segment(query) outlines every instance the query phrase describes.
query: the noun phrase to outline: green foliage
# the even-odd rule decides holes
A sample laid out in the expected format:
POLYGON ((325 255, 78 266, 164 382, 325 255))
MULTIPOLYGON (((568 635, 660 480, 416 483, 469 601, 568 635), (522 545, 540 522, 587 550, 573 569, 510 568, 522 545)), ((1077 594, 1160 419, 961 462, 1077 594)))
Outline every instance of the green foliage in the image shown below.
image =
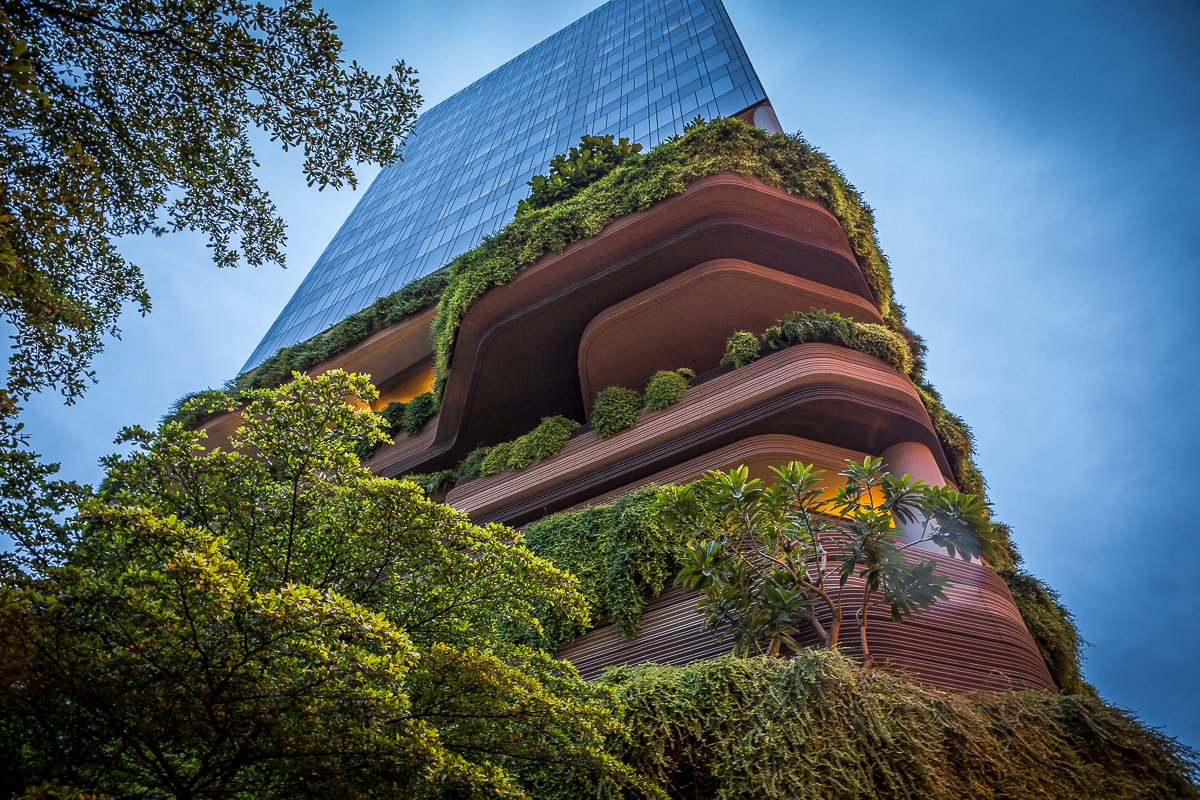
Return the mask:
POLYGON ((389 434, 402 430, 403 423, 406 406, 406 402, 396 401, 391 401, 379 414, 384 421, 387 430, 389 434))
POLYGON ((878 324, 857 322, 833 312, 818 310, 810 312, 795 312, 786 316, 764 333, 762 340, 765 348, 772 351, 803 343, 820 342, 843 346, 879 358, 904 374, 909 374, 913 367, 913 357, 906 340, 901 335, 878 324))
POLYGON ((559 452, 566 444, 575 428, 579 427, 579 423, 561 416, 546 417, 531 431, 513 441, 508 460, 508 468, 515 470, 522 470, 535 462, 549 458, 559 452))
POLYGON ((206 234, 217 265, 283 263, 284 226, 271 199, 257 182, 250 131, 261 131, 285 148, 302 150, 305 179, 321 188, 355 184, 355 163, 396 161, 420 100, 412 70, 399 61, 383 78, 345 61, 333 21, 305 0, 291 0, 269 5, 231 0, 216 4, 194 0, 113 0, 104 3, 52 2, 5 4, 0 16, 0 234, 0 310, 16 341, 2 393, 19 401, 44 388, 55 387, 70 401, 94 378, 89 366, 128 302, 144 314, 151 308, 140 269, 122 256, 115 242, 123 235, 193 230, 206 234))
MULTIPOLYGON (((676 797, 694 800, 858 800, 862 798, 920 798, 924 800, 1045 800, 1049 798, 1196 798, 1197 754, 1178 742, 1140 724, 1132 715, 1092 697, 1009 693, 948 693, 880 671, 860 672, 846 658, 827 650, 806 650, 792 660, 724 658, 678 667, 648 665, 613 669, 601 680, 618 690, 627 736, 612 743, 618 754, 676 797)), ((541 797, 552 800, 585 796, 581 783, 568 782, 543 790, 541 797)), ((585 795, 616 799, 622 794, 609 786, 585 795)))
POLYGON ((524 548, 517 533, 497 524, 478 526, 452 508, 430 502, 412 482, 379 478, 362 467, 352 449, 359 441, 385 438, 380 417, 346 401, 376 399, 369 378, 335 371, 248 394, 240 426, 223 449, 203 450, 204 435, 171 422, 154 432, 131 427, 122 436, 133 452, 107 459, 108 476, 99 494, 74 516, 64 558, 35 542, 25 560, 0 559, 0 754, 0 764, 24 786, 55 780, 116 796, 189 797, 527 797, 542 782, 577 774, 636 781, 604 751, 605 737, 616 734, 610 695, 546 652, 512 642, 511 631, 533 641, 543 632, 537 615, 554 607, 566 625, 585 626, 589 609, 573 578, 524 548))
MULTIPOLYGON (((663 524, 656 509, 657 489, 650 487, 636 490, 610 503, 552 515, 530 525, 523 530, 524 541, 534 553, 576 577, 589 606, 591 621, 596 622, 606 617, 611 618, 620 632, 628 638, 635 634, 647 599, 658 594, 675 568, 675 553, 678 543, 669 527, 663 524)), ((587 628, 558 617, 548 608, 545 620, 546 646, 553 647, 569 641, 587 628)))
POLYGON ((847 460, 844 485, 830 499, 824 499, 820 469, 794 462, 772 470, 776 479, 769 485, 750 477, 747 467, 711 472, 687 485, 667 487, 660 494, 660 505, 687 541, 676 582, 702 595, 698 608, 711 628, 727 627, 733 632, 735 655, 780 655, 784 650, 797 651, 799 630, 809 628, 827 648, 838 649, 843 620, 855 620, 866 669, 871 666, 867 610, 873 604, 884 604, 898 624, 943 599, 946 580, 933 574, 936 562, 905 554, 926 541, 967 560, 980 555, 986 508, 975 497, 885 472, 881 459, 867 458, 860 464, 847 460), (852 592, 845 587, 852 576, 863 583, 852 592), (832 621, 828 627, 817 618, 822 607, 832 621))
POLYGON ((681 368, 673 371, 662 370, 655 373, 648 382, 644 392, 642 408, 646 410, 662 410, 680 401, 696 374, 691 369, 681 368))
POLYGON ((448 469, 432 473, 424 474, 405 474, 402 479, 410 481, 417 485, 426 495, 431 496, 437 495, 447 491, 452 488, 459 477, 455 469, 448 469))
POLYGON ((413 397, 405 404, 400 427, 408 436, 418 436, 428 421, 437 415, 439 408, 438 401, 432 392, 424 392, 413 397))
POLYGON ((887 325, 897 330, 904 330, 902 310, 894 301, 888 264, 876 242, 873 214, 829 159, 798 136, 772 135, 734 119, 719 119, 696 126, 675 140, 664 142, 647 154, 633 156, 606 175, 572 195, 545 208, 529 210, 475 249, 451 262, 451 276, 434 324, 435 358, 439 392, 448 374, 457 328, 470 306, 490 288, 511 281, 520 269, 549 252, 561 252, 568 244, 595 235, 615 219, 646 209, 658 201, 683 192, 693 182, 711 174, 726 172, 754 177, 771 186, 820 202, 840 221, 887 325))
POLYGON ((396 292, 379 299, 366 308, 347 317, 325 332, 293 345, 280 349, 256 367, 238 376, 227 387, 232 390, 244 390, 274 387, 290 380, 293 372, 305 372, 352 347, 377 332, 406 318, 437 304, 448 283, 449 269, 442 268, 407 284, 396 292))
POLYGON ((471 479, 483 476, 483 464, 490 452, 490 448, 477 448, 468 455, 458 466, 456 470, 457 474, 457 479, 471 479))
POLYGON ((417 483, 429 493, 437 493, 451 488, 460 480, 489 476, 509 470, 521 470, 535 462, 549 458, 557 453, 564 447, 579 423, 561 416, 544 418, 534 430, 513 440, 473 451, 456 467, 428 475, 409 475, 404 477, 417 483))
POLYGON ((482 478, 500 473, 508 470, 513 447, 513 441, 500 443, 487 449, 486 453, 479 462, 479 473, 482 478))
POLYGON ((548 175, 535 175, 528 183, 531 189, 530 195, 519 202, 516 213, 520 215, 539 208, 544 208, 570 196, 607 174, 631 156, 641 152, 643 145, 634 143, 623 137, 617 143, 612 136, 583 135, 579 146, 570 148, 569 153, 557 155, 551 160, 548 175))
POLYGON ((591 421, 595 430, 600 438, 607 438, 635 425, 642 405, 642 398, 636 391, 620 386, 606 387, 598 393, 593 404, 591 421))
POLYGON ((1017 569, 1003 569, 998 572, 1008 585, 1024 621, 1038 647, 1057 686, 1065 693, 1095 696, 1095 689, 1081 677, 1081 651, 1083 643, 1070 612, 1060 603, 1058 594, 1036 577, 1017 569))
POLYGON ((745 331, 735 331, 726 342, 724 354, 721 360, 721 365, 739 368, 759 358, 761 353, 761 342, 755 334, 745 331))
MULTIPOLYGON (((961 490, 986 499, 986 486, 974 459, 973 438, 963 421, 946 409, 940 396, 924 377, 924 343, 905 324, 902 309, 894 300, 889 265, 877 242, 872 211, 829 159, 798 136, 771 135, 732 119, 693 124, 684 136, 664 143, 647 154, 630 156, 624 163, 567 198, 517 216, 508 226, 436 273, 407 286, 319 336, 279 352, 260 367, 236 380, 237 387, 278 385, 294 370, 305 370, 389 324, 441 300, 434 324, 436 392, 439 396, 449 371, 457 328, 470 306, 490 288, 511 281, 520 269, 549 252, 559 252, 573 242, 598 234, 608 223, 684 191, 691 182, 722 171, 755 177, 764 183, 819 202, 839 220, 881 313, 886 330, 860 326, 843 339, 907 372, 917 386, 961 490)), ((990 566, 1007 569, 1021 560, 1004 527, 997 524, 984 552, 990 566)), ((758 354, 758 344, 746 338, 726 363, 745 364, 758 354)), ((508 456, 492 458, 492 466, 504 463, 508 456)), ((826 333, 839 327, 826 321, 826 333)))
POLYGON ((163 418, 161 422, 175 421, 187 428, 194 428, 198 427, 216 415, 225 410, 223 401, 227 393, 221 390, 206 389, 189 393, 178 399, 163 418))

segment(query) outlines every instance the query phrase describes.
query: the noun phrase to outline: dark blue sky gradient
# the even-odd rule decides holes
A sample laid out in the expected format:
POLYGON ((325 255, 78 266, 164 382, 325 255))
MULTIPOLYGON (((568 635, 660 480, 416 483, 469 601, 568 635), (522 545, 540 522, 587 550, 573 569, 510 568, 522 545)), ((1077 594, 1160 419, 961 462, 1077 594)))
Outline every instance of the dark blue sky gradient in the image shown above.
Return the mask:
MULTIPOLYGON (((1105 697, 1194 746, 1200 745, 1200 721, 1194 667, 1200 648, 1197 499, 1200 248, 1200 5, 1182 2, 894 3, 725 1, 785 129, 799 130, 833 157, 876 210, 879 233, 911 324, 930 344, 930 375, 950 407, 972 424, 997 515, 1012 525, 1028 568, 1060 591, 1089 643, 1084 672, 1105 697)), ((216 271, 198 236, 129 241, 127 250, 147 271, 156 309, 149 318, 125 317, 125 337, 96 363, 100 384, 75 408, 40 397, 25 416, 36 448, 62 463, 68 477, 96 480, 98 459, 122 423, 154 423, 177 395, 222 381, 235 373, 358 198, 353 192, 320 193, 304 188, 297 159, 276 153, 264 142, 262 176, 289 223, 289 269, 216 271)), ((494 4, 445 0, 410 4, 347 2, 330 5, 352 56, 379 70, 399 56, 419 68, 427 101, 435 103, 590 10, 594 0, 494 4)))

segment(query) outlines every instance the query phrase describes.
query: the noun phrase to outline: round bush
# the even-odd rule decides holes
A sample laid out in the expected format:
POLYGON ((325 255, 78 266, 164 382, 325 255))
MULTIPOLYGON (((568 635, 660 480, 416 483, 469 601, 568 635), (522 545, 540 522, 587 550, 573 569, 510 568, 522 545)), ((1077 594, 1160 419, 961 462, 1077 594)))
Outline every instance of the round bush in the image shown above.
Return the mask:
POLYGON ((641 405, 641 398, 638 393, 625 387, 613 386, 605 389, 598 393, 593 408, 592 423, 600 438, 606 438, 633 426, 636 422, 641 405))

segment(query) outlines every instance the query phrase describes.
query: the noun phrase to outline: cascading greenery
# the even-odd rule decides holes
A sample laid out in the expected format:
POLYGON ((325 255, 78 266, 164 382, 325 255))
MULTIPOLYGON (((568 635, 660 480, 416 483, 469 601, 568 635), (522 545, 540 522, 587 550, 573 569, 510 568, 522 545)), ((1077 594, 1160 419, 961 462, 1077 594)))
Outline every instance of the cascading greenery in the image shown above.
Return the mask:
POLYGON ((1082 678, 1080 665, 1082 641, 1071 614, 1060 602, 1058 594, 1037 578, 1019 569, 1004 569, 998 571, 1010 589, 1026 625, 1039 649, 1055 683, 1064 693, 1096 696, 1095 688, 1082 678))
POLYGON ((375 333, 436 304, 449 284, 450 268, 444 267, 430 274, 414 280, 395 292, 379 299, 366 308, 349 316, 325 332, 293 345, 280 349, 256 367, 234 378, 228 388, 243 391, 260 388, 271 388, 290 381, 293 372, 305 372, 320 363, 341 353, 375 333))
MULTIPOLYGON (((1198 766, 1194 752, 1095 697, 1013 693, 945 692, 880 671, 858 672, 857 665, 833 651, 805 650, 791 660, 722 658, 681 667, 647 666, 611 669, 601 680, 617 690, 628 735, 612 742, 614 753, 664 787, 670 797, 720 800, 752 797, 767 800, 855 800, 866 797, 935 800, 1045 800, 1049 798, 1197 798, 1200 793, 1193 781, 1198 766)), ((567 782, 541 788, 542 798, 622 797, 621 791, 567 782)))
MULTIPOLYGON (((553 515, 527 526, 523 531, 525 543, 536 554, 575 576, 589 605, 592 625, 609 617, 624 636, 631 637, 636 633, 647 599, 658 594, 676 569, 675 555, 680 544, 655 508, 658 487, 646 487, 632 492, 610 503, 553 515)), ((584 630, 577 625, 564 623, 549 612, 543 622, 546 632, 542 646, 552 648, 569 641, 584 630)))
POLYGON ((469 306, 490 288, 510 281, 522 267, 532 263, 548 252, 561 252, 568 244, 595 235, 613 220, 650 207, 655 202, 683 192, 692 183, 711 174, 732 173, 754 177, 767 184, 822 203, 840 221, 884 318, 896 329, 904 329, 902 309, 894 302, 888 265, 876 242, 872 212, 827 157, 798 136, 772 135, 734 119, 722 119, 694 126, 682 137, 664 142, 649 153, 629 156, 620 166, 560 202, 521 214, 508 226, 474 250, 451 262, 451 277, 434 323, 435 362, 440 388, 448 374, 457 329, 469 306))
MULTIPOLYGON (((598 234, 610 222, 686 190, 696 180, 718 173, 737 173, 820 203, 838 219, 888 329, 907 342, 912 361, 906 370, 926 407, 961 490, 986 498, 986 484, 974 460, 973 434, 963 420, 947 410, 937 390, 925 379, 924 342, 905 325, 903 310, 894 299, 889 264, 877 241, 873 211, 827 156, 799 136, 773 135, 730 118, 689 126, 686 133, 643 154, 622 154, 623 163, 601 176, 572 189, 573 194, 541 208, 527 210, 498 232, 438 271, 409 284, 316 337, 281 350, 260 365, 230 382, 231 388, 242 390, 280 385, 295 371, 304 371, 345 350, 375 332, 437 303, 439 309, 433 325, 436 375, 435 396, 439 398, 449 372, 457 329, 470 306, 490 288, 510 282, 519 271, 548 252, 559 252, 573 242, 598 234)), ((463 475, 471 478, 488 452, 471 456, 472 469, 460 474, 456 469, 421 477, 439 490, 463 475)), ((1002 571, 1017 566, 1021 557, 1005 535, 1003 546, 989 556, 989 565, 1002 571)), ((1022 610, 1027 620, 1051 609, 1040 607, 1022 610)), ((1059 616, 1059 622, 1073 630, 1069 617, 1059 616)), ((490 460, 493 466, 500 462, 498 454, 490 460)))

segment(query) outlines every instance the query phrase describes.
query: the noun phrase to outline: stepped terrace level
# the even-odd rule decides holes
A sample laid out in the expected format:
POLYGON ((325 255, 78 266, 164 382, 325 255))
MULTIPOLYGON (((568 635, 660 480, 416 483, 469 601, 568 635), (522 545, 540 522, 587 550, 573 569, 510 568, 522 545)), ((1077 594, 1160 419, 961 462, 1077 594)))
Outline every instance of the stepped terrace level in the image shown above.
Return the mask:
MULTIPOLYGON (((758 474, 795 459, 834 468, 847 457, 882 456, 891 469, 940 485, 955 484, 958 455, 947 448, 930 412, 928 394, 913 384, 901 362, 870 346, 824 341, 785 342, 744 366, 721 365, 725 342, 737 330, 762 332, 792 312, 823 314, 869 341, 907 344, 888 324, 877 276, 870 275, 840 221, 825 205, 746 175, 721 173, 695 179, 681 191, 514 269, 475 298, 456 322, 448 370, 437 376, 439 311, 425 307, 363 339, 310 371, 338 368, 369 371, 390 399, 430 384, 436 391, 420 396, 428 414, 406 418, 407 432, 371 455, 366 465, 381 475, 441 474, 435 493, 478 520, 523 525, 556 513, 609 501, 643 485, 690 481, 707 470, 747 464, 758 474), (683 368, 697 377, 668 407, 641 411, 630 428, 607 434, 592 424, 598 393, 612 386, 638 391, 659 371, 683 368), (545 417, 581 423, 551 451, 482 472, 461 467, 533 431, 545 417)), ((876 619, 878 663, 948 689, 1054 688, 1045 665, 1004 582, 984 565, 931 554, 955 588, 936 610, 902 626, 876 619)), ((649 661, 680 663, 725 652, 728 643, 704 629, 692 597, 671 589, 649 599, 638 634, 628 639, 605 621, 560 651, 591 676, 608 665, 649 661)), ((236 414, 207 421, 214 442, 236 422, 236 414)))
POLYGON ((721 0, 611 0, 421 114, 400 162, 382 170, 254 350, 244 369, 260 364, 276 350, 313 336, 402 286, 437 269, 502 227, 525 195, 530 178, 586 134, 610 134, 651 147, 682 132, 685 124, 698 115, 708 119, 739 115, 778 132, 778 122, 721 0))

